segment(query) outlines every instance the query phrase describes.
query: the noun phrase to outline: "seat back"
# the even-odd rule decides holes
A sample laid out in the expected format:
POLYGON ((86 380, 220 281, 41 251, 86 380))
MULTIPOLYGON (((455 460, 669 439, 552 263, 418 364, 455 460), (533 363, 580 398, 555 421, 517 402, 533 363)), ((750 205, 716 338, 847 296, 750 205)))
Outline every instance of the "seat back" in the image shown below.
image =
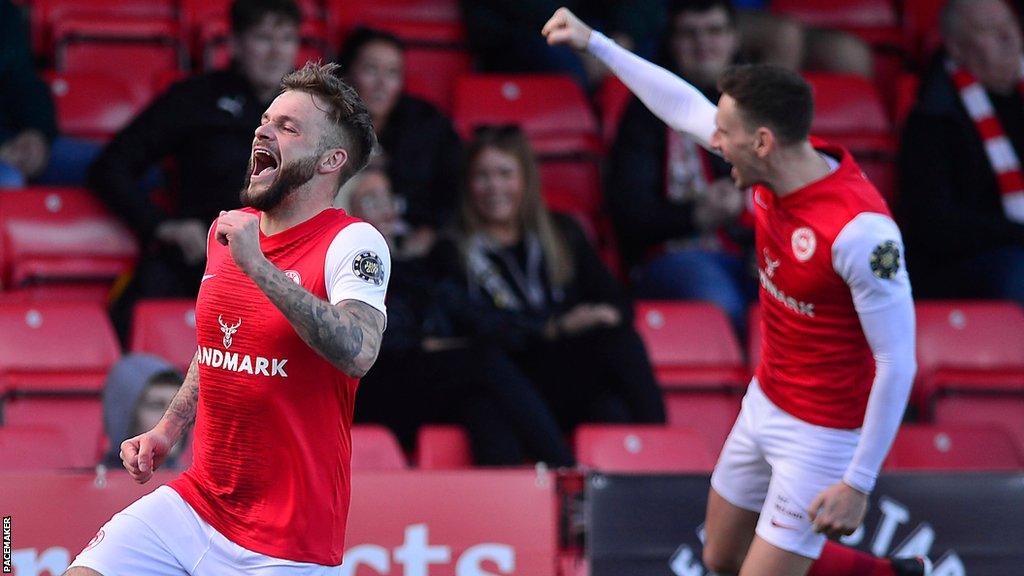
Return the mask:
POLYGON ((1010 471, 1024 469, 1024 459, 1009 433, 997 426, 987 425, 905 425, 899 431, 884 467, 889 470, 917 470, 962 471, 980 470, 993 471, 1010 471))
POLYGON ((354 425, 351 432, 352 442, 352 470, 398 470, 407 468, 406 459, 394 435, 388 428, 378 425, 354 425))
POLYGON ((195 355, 197 347, 196 334, 195 301, 191 299, 168 299, 164 300, 145 300, 137 302, 132 318, 131 334, 129 347, 132 352, 149 353, 162 357, 183 371, 187 369, 195 355))
POLYGON ((693 473, 710 471, 714 465, 714 460, 703 438, 693 429, 677 427, 602 425, 583 425, 576 430, 575 441, 576 454, 579 464, 607 472, 640 472, 693 473))
POLYGON ((473 464, 469 438, 465 430, 458 426, 450 425, 423 425, 417 433, 417 443, 416 464, 419 469, 462 469, 471 468, 473 464))

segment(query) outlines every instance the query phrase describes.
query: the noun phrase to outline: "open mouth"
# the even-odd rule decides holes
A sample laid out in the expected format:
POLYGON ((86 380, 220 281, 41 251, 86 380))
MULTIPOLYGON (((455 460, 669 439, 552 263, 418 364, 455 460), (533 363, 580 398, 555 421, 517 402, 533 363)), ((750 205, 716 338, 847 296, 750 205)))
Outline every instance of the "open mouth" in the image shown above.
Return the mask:
POLYGON ((256 178, 271 175, 278 169, 279 163, 276 157, 268 150, 264 148, 258 148, 253 151, 253 158, 252 163, 253 167, 251 177, 256 178))

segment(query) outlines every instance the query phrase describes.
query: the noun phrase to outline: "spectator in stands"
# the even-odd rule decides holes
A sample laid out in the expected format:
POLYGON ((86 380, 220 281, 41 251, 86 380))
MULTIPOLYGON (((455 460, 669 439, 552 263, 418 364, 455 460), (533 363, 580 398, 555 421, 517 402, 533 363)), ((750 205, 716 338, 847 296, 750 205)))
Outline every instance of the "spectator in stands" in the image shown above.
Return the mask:
POLYGON ((542 202, 536 162, 524 135, 517 127, 480 128, 468 150, 460 222, 451 240, 440 244, 434 254, 435 266, 443 275, 440 301, 445 305, 456 335, 471 339, 491 378, 482 383, 501 408, 490 419, 502 423, 516 436, 504 445, 514 448, 517 439, 527 453, 539 451, 535 439, 544 438, 548 451, 557 453, 559 435, 548 415, 553 413, 562 432, 568 432, 581 422, 664 422, 664 406, 641 340, 632 327, 632 308, 624 294, 571 218, 549 214, 542 202))
POLYGON ((843 31, 811 26, 790 17, 774 14, 766 10, 740 9, 737 16, 737 22, 740 33, 742 53, 751 61, 782 66, 792 70, 820 71, 861 75, 870 78, 874 77, 874 60, 871 48, 865 41, 853 34, 843 31))
MULTIPOLYGON (((183 379, 182 375, 163 359, 156 356, 145 354, 128 354, 112 367, 107 377, 103 392, 103 408, 104 428, 109 447, 101 462, 110 470, 123 470, 121 458, 119 454, 121 443, 125 440, 152 429, 161 418, 180 387, 183 379)), ((163 466, 173 469, 179 465, 178 459, 188 441, 186 436, 172 450, 163 466)))
POLYGON ((9 0, 0 0, 0 187, 19 188, 27 183, 76 185, 84 183, 87 168, 99 151, 99 145, 58 135, 54 104, 47 85, 37 76, 34 68, 28 38, 28 23, 21 10, 9 0))
POLYGON ((461 0, 460 4, 470 46, 477 60, 478 68, 483 72, 526 73, 559 73, 572 75, 583 87, 595 85, 600 71, 577 53, 564 47, 551 47, 537 37, 537 32, 554 10, 563 5, 585 15, 593 21, 601 22, 609 36, 631 50, 649 48, 659 33, 664 17, 664 9, 662 0, 635 0, 628 2, 598 2, 539 0, 524 2, 510 2, 503 0, 461 0))
POLYGON ((431 104, 421 99, 403 93, 404 47, 398 38, 388 33, 360 27, 345 42, 339 60, 342 70, 368 106, 381 149, 393 160, 386 168, 399 203, 401 219, 411 227, 406 235, 404 248, 419 253, 427 252, 435 239, 437 231, 454 214, 459 160, 461 156, 461 144, 450 120, 431 104))
POLYGON ((299 46, 300 11, 293 0, 236 0, 231 9, 233 60, 230 68, 193 77, 172 85, 108 144, 90 172, 90 185, 98 196, 138 235, 144 251, 130 283, 114 304, 112 315, 120 336, 125 339, 134 301, 149 297, 195 297, 204 267, 207 234, 212 221, 223 210, 237 207, 249 160, 253 133, 270 101, 277 95, 282 77, 292 70, 299 46), (155 165, 167 159, 173 164, 178 185, 171 196, 160 203, 139 185, 140 177, 155 165))
POLYGON ((1024 149, 1024 78, 1021 73, 1022 38, 1015 14, 1002 0, 949 0, 940 19, 946 50, 938 55, 922 81, 917 102, 908 119, 901 143, 899 211, 906 233, 908 259, 916 293, 924 296, 1013 299, 1024 304, 1024 177, 1020 163, 1024 149))
MULTIPOLYGON (((745 214, 745 196, 730 179, 730 167, 724 160, 700 147, 693 138, 666 127, 634 96, 626 108, 609 159, 609 179, 606 193, 626 261, 633 265, 636 295, 649 299, 695 299, 713 302, 726 311, 742 335, 748 305, 756 296, 756 282, 749 261, 754 236, 749 224, 740 223, 740 216, 745 214)), ((662 51, 662 63, 705 93, 710 100, 717 101, 717 76, 738 58, 739 42, 734 11, 728 0, 690 0, 673 3, 670 13, 670 30, 662 51)))

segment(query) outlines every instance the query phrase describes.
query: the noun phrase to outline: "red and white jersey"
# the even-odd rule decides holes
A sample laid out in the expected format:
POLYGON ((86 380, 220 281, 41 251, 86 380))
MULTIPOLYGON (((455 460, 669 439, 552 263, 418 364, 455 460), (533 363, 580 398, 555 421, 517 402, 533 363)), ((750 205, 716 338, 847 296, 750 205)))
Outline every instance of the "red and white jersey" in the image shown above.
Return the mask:
MULTIPOLYGON (((199 382, 199 401, 194 434, 194 460, 191 468, 170 484, 202 518, 233 542, 252 551, 279 558, 334 566, 341 563, 350 496, 351 425, 357 380, 342 373, 303 342, 284 315, 234 263, 229 248, 218 243, 210 233, 208 259, 196 306, 199 382)), ((373 227, 336 209, 327 209, 309 220, 272 236, 260 235, 260 247, 267 258, 295 282, 318 297, 334 304, 349 299, 362 301, 385 313, 384 297, 391 265, 386 242, 373 227)))
POLYGON ((857 314, 878 310, 909 296, 910 288, 906 267, 899 261, 904 250, 901 236, 884 201, 847 151, 814 141, 818 151, 838 160, 838 167, 829 175, 781 198, 764 186, 754 186, 753 195, 756 217, 756 242, 762 315, 762 358, 756 374, 763 392, 773 403, 797 418, 820 426, 851 429, 861 427, 875 372, 875 362, 857 314))

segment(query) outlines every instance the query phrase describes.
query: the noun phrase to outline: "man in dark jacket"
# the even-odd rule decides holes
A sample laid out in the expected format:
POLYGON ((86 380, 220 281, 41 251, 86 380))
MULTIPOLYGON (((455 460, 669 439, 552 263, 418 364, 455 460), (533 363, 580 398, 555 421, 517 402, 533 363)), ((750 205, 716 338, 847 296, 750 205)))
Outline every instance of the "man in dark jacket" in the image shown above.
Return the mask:
POLYGON ((1021 176, 1021 160, 1024 149, 1024 78, 1021 73, 1022 40, 1015 14, 1002 0, 950 1, 942 15, 942 29, 947 50, 938 56, 923 81, 916 106, 909 117, 901 142, 899 216, 902 220, 907 240, 907 256, 916 293, 922 296, 1013 299, 1024 304, 1024 180, 1021 176))
POLYGON ((92 189, 139 237, 144 252, 131 283, 115 303, 112 313, 118 331, 124 339, 135 300, 150 297, 195 297, 203 270, 208 229, 219 211, 239 206, 239 193, 244 182, 254 131, 261 121, 262 114, 279 90, 281 78, 293 68, 299 45, 300 11, 293 0, 238 0, 231 8, 233 56, 231 68, 189 78, 172 86, 111 141, 93 167, 89 178, 92 189), (171 162, 176 181, 172 200, 159 203, 138 185, 141 177, 150 168, 163 161, 171 162))

